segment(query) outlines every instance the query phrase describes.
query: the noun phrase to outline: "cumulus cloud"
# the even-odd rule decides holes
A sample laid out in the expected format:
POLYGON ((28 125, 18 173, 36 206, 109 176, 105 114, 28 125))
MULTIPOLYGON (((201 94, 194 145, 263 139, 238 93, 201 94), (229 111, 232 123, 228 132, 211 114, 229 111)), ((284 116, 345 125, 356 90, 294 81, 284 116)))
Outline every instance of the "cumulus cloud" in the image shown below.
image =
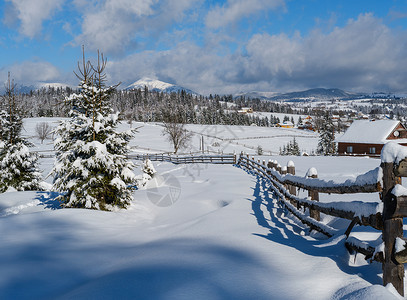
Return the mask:
POLYGON ((164 28, 173 22, 180 21, 183 17, 184 11, 192 6, 197 0, 192 1, 182 0, 165 0, 161 1, 153 0, 107 0, 90 4, 86 7, 86 3, 80 0, 76 0, 76 4, 80 9, 84 10, 82 26, 82 33, 75 38, 76 45, 85 44, 90 49, 100 49, 107 53, 111 53, 118 54, 128 50, 136 45, 136 39, 144 36, 158 34, 164 28))
POLYGON ((305 37, 298 33, 292 36, 284 34, 270 35, 265 33, 253 35, 245 46, 245 51, 220 55, 217 48, 197 46, 191 42, 180 43, 173 49, 158 52, 146 51, 134 54, 120 60, 112 61, 108 67, 110 78, 114 81, 131 81, 147 75, 155 75, 160 79, 179 84, 201 93, 231 93, 254 90, 267 91, 283 91, 319 87, 336 87, 356 91, 372 91, 376 90, 397 91, 406 91, 407 71, 404 67, 407 62, 407 50, 404 46, 407 42, 407 35, 401 31, 393 32, 379 19, 370 14, 362 14, 356 19, 352 19, 343 27, 335 27, 329 33, 315 30, 305 37))
POLYGON ((266 10, 270 9, 274 9, 278 7, 284 6, 284 0, 253 0, 249 1, 245 0, 228 0, 224 5, 220 6, 218 5, 216 6, 208 12, 205 22, 207 27, 215 29, 234 23, 238 21, 242 18, 247 17, 255 13, 266 10))
POLYGON ((275 36, 271 36, 266 34, 254 36, 249 42, 247 46, 248 57, 250 68, 245 70, 244 80, 255 80, 261 77, 285 85, 292 85, 338 87, 357 89, 369 88, 373 89, 386 88, 397 90, 404 88, 403 82, 406 78, 406 73, 401 66, 406 63, 406 50, 403 46, 407 40, 405 35, 396 35, 378 19, 369 14, 364 14, 359 16, 357 20, 350 20, 344 28, 335 27, 330 33, 325 34, 319 31, 314 31, 306 37, 289 37, 283 34, 275 36), (401 77, 394 76, 399 73, 401 77))
POLYGON ((11 7, 8 8, 3 20, 7 24, 13 24, 17 20, 20 22, 19 31, 21 34, 30 38, 33 38, 41 32, 42 28, 42 24, 45 20, 49 19, 56 10, 60 9, 65 0, 38 0, 34 1, 30 0, 5 0, 10 3, 11 7))
POLYGON ((14 80, 16 84, 30 85, 35 84, 39 82, 55 82, 61 79, 61 74, 59 70, 53 65, 47 62, 43 61, 26 61, 17 64, 11 65, 7 67, 0 69, 0 78, 7 79, 7 73, 10 72, 11 76, 14 80))

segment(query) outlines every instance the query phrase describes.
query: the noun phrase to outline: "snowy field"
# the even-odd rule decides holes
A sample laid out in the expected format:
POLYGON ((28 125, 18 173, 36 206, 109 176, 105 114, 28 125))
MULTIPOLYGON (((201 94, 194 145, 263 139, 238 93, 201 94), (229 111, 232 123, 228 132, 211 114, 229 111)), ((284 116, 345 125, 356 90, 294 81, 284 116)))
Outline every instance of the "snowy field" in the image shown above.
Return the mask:
MULTIPOLYGON (((268 191, 268 183, 237 167, 229 165, 176 165, 156 162, 158 174, 146 187, 134 192, 134 201, 128 210, 106 212, 78 209, 59 209, 52 192, 8 192, 0 195, 0 299, 322 299, 398 299, 391 287, 383 287, 381 265, 377 263, 367 264, 361 255, 349 255, 345 249, 343 236, 338 236, 328 239, 308 230, 279 206, 268 191)), ((254 151, 263 136, 268 136, 263 148, 273 151, 287 143, 294 135, 302 148, 315 149, 319 138, 313 133, 294 130, 253 127, 222 127, 191 125, 187 129, 205 135, 203 140, 225 142, 219 146, 225 152, 254 151), (248 147, 240 145, 243 138, 248 147)), ((292 157, 264 156, 259 159, 276 159, 283 166, 290 160, 295 162, 297 175, 305 175, 309 167, 316 167, 319 178, 342 182, 379 166, 379 160, 366 158, 334 157, 292 157)), ((172 148, 161 134, 162 128, 159 124, 139 124, 132 127, 142 126, 131 144, 137 152, 169 152, 172 148)), ((42 145, 35 135, 35 124, 40 121, 55 122, 56 119, 25 119, 25 134, 35 145, 34 150, 52 153, 52 143, 47 139, 42 145)), ((321 201, 380 201, 377 194, 359 195, 355 196, 321 196, 321 201)), ((357 225, 352 234, 363 240, 376 240, 379 236, 378 231, 357 225)), ((324 216, 323 221, 344 231, 350 222, 324 216)), ((44 158, 40 160, 44 176, 52 169, 53 158, 44 158)), ((199 147, 199 135, 195 139, 196 146, 190 149, 199 147)), ((140 167, 136 167, 135 173, 140 175, 140 167)))

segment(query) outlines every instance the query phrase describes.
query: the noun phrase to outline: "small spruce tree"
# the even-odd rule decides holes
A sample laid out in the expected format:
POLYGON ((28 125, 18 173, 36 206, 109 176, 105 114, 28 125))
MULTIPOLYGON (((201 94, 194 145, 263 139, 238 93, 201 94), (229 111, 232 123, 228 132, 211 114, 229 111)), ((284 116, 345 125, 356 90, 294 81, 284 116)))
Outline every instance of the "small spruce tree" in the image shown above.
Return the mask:
POLYGON ((0 112, 0 192, 4 192, 11 188, 19 191, 32 190, 40 190, 41 174, 38 168, 38 155, 29 151, 29 146, 31 145, 28 141, 21 137, 22 121, 21 112, 15 100, 15 84, 10 78, 9 72, 6 87, 6 92, 3 98, 2 109, 0 112))
POLYGON ((334 124, 333 124, 331 116, 327 112, 324 116, 323 121, 321 127, 319 141, 317 148, 317 153, 321 155, 326 155, 324 156, 331 155, 337 153, 337 149, 335 141, 335 131, 334 124))
POLYGON ((52 171, 54 175, 54 182, 53 189, 61 193, 58 199, 62 201, 66 207, 73 207, 106 210, 110 210, 114 207, 125 208, 132 199, 132 185, 136 179, 132 170, 134 165, 125 158, 129 150, 128 143, 133 135, 133 130, 120 133, 115 130, 118 124, 118 113, 113 114, 110 105, 110 96, 115 87, 107 87, 105 83, 106 76, 104 72, 106 65, 106 61, 103 56, 98 54, 98 62, 96 66, 85 60, 84 50, 82 66, 78 65, 79 72, 75 73, 80 81, 78 94, 73 94, 65 100, 71 107, 69 114, 70 118, 60 123, 55 132, 59 136, 54 143, 56 151, 56 162, 52 171))

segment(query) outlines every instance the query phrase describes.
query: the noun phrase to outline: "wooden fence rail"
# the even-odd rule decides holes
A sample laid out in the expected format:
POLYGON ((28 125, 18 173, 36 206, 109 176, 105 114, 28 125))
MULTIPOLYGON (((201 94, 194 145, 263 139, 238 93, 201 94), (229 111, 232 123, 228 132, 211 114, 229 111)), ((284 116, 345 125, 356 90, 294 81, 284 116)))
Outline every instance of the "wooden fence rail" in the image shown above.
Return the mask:
POLYGON ((140 160, 144 160, 148 159, 152 161, 164 161, 171 162, 175 164, 181 164, 200 163, 223 164, 236 164, 237 160, 237 156, 234 154, 229 154, 207 155, 192 155, 194 154, 187 155, 183 155, 177 156, 179 155, 159 154, 132 154, 127 156, 130 159, 140 160))
POLYGON ((404 295, 404 263, 407 263, 407 239, 403 239, 403 217, 407 217, 407 190, 400 185, 402 176, 407 177, 407 148, 391 143, 385 146, 382 151, 382 162, 379 167, 359 176, 353 180, 348 180, 342 183, 337 183, 317 178, 316 170, 311 168, 305 177, 295 176, 295 165, 291 161, 286 167, 282 167, 275 161, 268 162, 257 160, 241 153, 237 162, 238 165, 256 173, 271 183, 270 188, 281 204, 302 222, 311 228, 330 237, 339 233, 337 230, 319 221, 319 213, 352 220, 345 234, 347 238, 345 245, 349 251, 356 251, 365 255, 366 259, 375 260, 381 262, 383 266, 383 285, 391 283, 402 296, 404 295), (360 201, 319 203, 319 193, 353 194, 362 193, 379 193, 381 202, 369 203, 360 201), (376 248, 349 235, 355 224, 369 226, 382 231, 382 245, 376 248), (297 188, 308 190, 308 197, 297 197, 297 188), (301 208, 309 208, 309 214, 303 212, 301 208))

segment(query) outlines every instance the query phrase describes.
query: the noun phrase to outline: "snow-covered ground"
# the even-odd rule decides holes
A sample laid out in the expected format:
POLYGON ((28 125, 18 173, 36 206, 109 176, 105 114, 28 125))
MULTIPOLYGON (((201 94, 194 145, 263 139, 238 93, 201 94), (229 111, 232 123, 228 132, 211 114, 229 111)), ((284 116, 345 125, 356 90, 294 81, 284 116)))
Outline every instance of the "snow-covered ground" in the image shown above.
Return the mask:
MULTIPOLYGON (((360 255, 348 255, 342 235, 327 239, 311 232, 278 205, 268 190, 268 183, 237 167, 229 165, 177 165, 156 162, 157 175, 145 188, 134 192, 134 201, 128 210, 106 212, 78 209, 59 209, 52 192, 11 192, 0 194, 0 299, 314 299, 397 299, 392 288, 381 286, 381 264, 367 264, 360 255)), ((305 175, 309 167, 316 167, 319 178, 341 182, 377 167, 380 161, 374 159, 345 157, 275 157, 264 156, 259 159, 276 159, 282 165, 293 159, 297 175, 305 175)), ((133 124, 134 128, 142 125, 131 144, 141 151, 171 151, 171 147, 161 134, 161 128, 158 124, 133 124)), ((242 133, 240 127, 230 127, 230 131, 216 134, 217 138, 254 137, 283 134, 285 128, 276 133, 269 128, 247 127, 242 133)), ((35 136, 35 124, 43 119, 25 119, 25 136, 31 136, 36 150, 52 151, 52 144, 46 140, 42 146, 35 136)), ((380 202, 377 194, 346 196, 323 196, 320 201, 357 200, 380 202)), ((364 240, 375 240, 380 234, 373 229, 357 226, 352 234, 364 240)), ((326 217, 323 221, 343 231, 350 222, 326 217)), ((190 125, 188 129, 213 136, 213 128, 206 126, 190 125)), ((43 158, 40 163, 45 175, 52 168, 53 158, 43 158)), ((239 145, 227 143, 225 152, 242 151, 239 145)), ((257 147, 259 139, 247 139, 249 146, 257 147)), ((303 138, 316 146, 318 136, 303 138)), ((280 140, 270 138, 270 147, 276 147, 280 140)))

